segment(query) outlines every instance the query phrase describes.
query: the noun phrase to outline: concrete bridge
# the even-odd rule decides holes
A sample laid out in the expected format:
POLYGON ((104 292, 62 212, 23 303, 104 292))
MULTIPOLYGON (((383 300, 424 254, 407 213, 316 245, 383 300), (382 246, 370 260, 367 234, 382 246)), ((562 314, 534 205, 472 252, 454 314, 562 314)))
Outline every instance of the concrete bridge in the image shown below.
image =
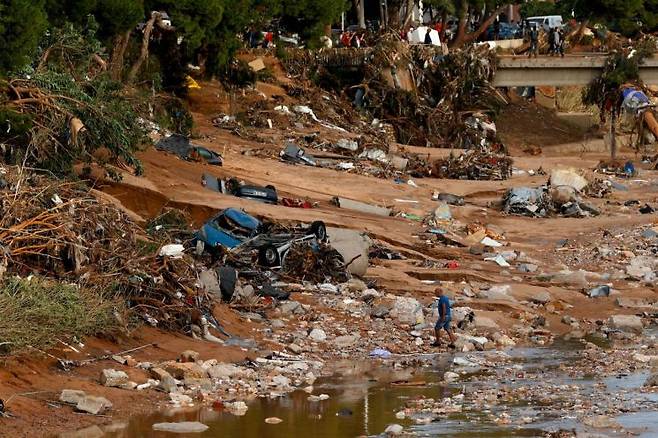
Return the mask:
MULTIPOLYGON (((606 61, 606 56, 597 55, 593 56, 568 56, 564 58, 546 57, 533 58, 519 57, 499 57, 499 64, 493 84, 498 87, 537 86, 555 86, 586 85, 599 76, 606 61)), ((650 85, 658 85, 658 58, 649 58, 640 67, 640 76, 644 83, 650 85)))
MULTIPOLYGON (((524 56, 500 56, 498 68, 494 80, 494 85, 498 87, 545 86, 559 86, 586 85, 600 75, 607 58, 607 54, 585 54, 581 55, 569 55, 563 58, 543 56, 536 58, 528 58, 524 56)), ((369 62, 373 53, 373 48, 353 49, 336 48, 311 52, 301 49, 287 49, 288 56, 303 64, 313 63, 333 67, 359 67, 369 62)), ((650 85, 658 85, 658 58, 649 58, 640 67, 640 76, 644 83, 650 85)), ((439 49, 432 46, 417 45, 413 49, 426 51, 430 54, 439 53, 439 49)))

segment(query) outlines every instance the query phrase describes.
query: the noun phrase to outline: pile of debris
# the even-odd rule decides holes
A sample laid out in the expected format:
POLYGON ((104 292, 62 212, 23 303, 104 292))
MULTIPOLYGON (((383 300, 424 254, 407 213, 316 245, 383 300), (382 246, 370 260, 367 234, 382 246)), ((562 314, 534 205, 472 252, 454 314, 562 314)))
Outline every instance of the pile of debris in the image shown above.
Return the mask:
POLYGON ((197 233, 197 248, 210 253, 215 262, 233 267, 245 275, 261 279, 263 283, 269 282, 275 277, 280 276, 287 280, 321 282, 348 278, 347 267, 343 256, 330 245, 325 224, 320 221, 313 222, 310 226, 297 225, 287 226, 277 223, 263 222, 241 210, 230 208, 221 211, 207 221, 197 233))
POLYGON ((567 217, 579 217, 596 216, 600 214, 599 210, 590 204, 583 201, 580 195, 584 193, 590 193, 595 197, 604 197, 609 193, 611 186, 606 181, 596 180, 590 183, 582 176, 573 170, 559 169, 553 171, 547 184, 538 188, 520 187, 509 189, 503 197, 503 209, 504 213, 537 217, 547 217, 554 214, 558 214, 567 217))
POLYGON ((432 175, 438 178, 478 180, 504 180, 512 177, 512 168, 513 160, 507 156, 493 153, 488 150, 474 149, 465 152, 459 156, 454 156, 452 153, 448 158, 436 160, 433 166, 432 175))
POLYGON ((195 285, 197 276, 194 262, 184 254, 182 245, 166 245, 161 248, 147 236, 139 226, 114 205, 97 199, 81 184, 59 181, 38 174, 26 174, 17 168, 3 167, 0 194, 0 244, 2 248, 0 259, 0 274, 25 276, 37 274, 48 278, 73 283, 102 295, 109 293, 122 296, 133 310, 150 324, 173 329, 180 329, 190 325, 193 314, 210 315, 212 298, 199 291, 195 285))

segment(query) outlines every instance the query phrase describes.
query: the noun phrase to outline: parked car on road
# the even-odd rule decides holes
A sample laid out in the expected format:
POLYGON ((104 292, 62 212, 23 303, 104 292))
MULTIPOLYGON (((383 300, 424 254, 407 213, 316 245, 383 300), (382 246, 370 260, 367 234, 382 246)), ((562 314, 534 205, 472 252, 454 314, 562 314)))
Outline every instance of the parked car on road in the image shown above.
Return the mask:
POLYGON ((539 16, 529 17, 525 20, 527 20, 531 27, 536 27, 543 30, 547 32, 551 29, 556 27, 560 29, 563 25, 563 18, 559 15, 553 15, 551 16, 539 16))

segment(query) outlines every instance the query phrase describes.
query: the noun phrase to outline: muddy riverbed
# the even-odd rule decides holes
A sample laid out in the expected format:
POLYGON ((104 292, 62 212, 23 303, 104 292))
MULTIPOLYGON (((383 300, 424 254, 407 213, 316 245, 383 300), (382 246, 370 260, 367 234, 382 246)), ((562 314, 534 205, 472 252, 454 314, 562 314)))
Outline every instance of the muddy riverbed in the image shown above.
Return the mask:
MULTIPOLYGON (((262 398, 249 401, 247 413, 237 417, 218 406, 198 408, 171 409, 84 431, 79 435, 102 431, 104 437, 147 437, 182 436, 153 431, 153 423, 197 421, 209 427, 207 431, 192 436, 290 437, 295 436, 331 437, 380 435, 393 423, 403 426, 405 432, 423 436, 478 437, 537 436, 573 436, 594 432, 602 436, 658 436, 658 394, 642 387, 651 370, 633 366, 630 361, 601 374, 595 362, 601 357, 621 363, 643 344, 623 347, 624 354, 618 355, 619 349, 594 348, 592 343, 558 340, 552 346, 533 348, 515 348, 499 351, 397 357, 381 362, 336 364, 334 375, 317 381, 312 390, 313 395, 326 394, 329 398, 322 401, 309 401, 309 393, 301 390, 277 399, 262 398), (279 418, 280 424, 268 424, 266 418, 279 418), (459 375, 451 378, 446 372, 459 375)), ((644 340, 655 341, 655 333, 644 340)))

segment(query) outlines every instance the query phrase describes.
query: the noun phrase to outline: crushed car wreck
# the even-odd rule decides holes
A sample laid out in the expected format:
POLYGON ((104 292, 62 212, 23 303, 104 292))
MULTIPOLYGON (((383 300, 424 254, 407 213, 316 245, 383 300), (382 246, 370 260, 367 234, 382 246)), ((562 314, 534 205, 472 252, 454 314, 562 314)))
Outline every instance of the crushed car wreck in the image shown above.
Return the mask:
POLYGON ((285 263, 289 250, 295 245, 306 245, 314 249, 327 242, 327 232, 325 224, 319 221, 314 222, 308 227, 299 226, 288 228, 273 224, 264 223, 243 211, 233 208, 229 208, 222 211, 204 224, 197 234, 198 241, 203 242, 204 248, 225 255, 227 260, 242 265, 251 265, 255 261, 261 266, 273 268, 282 267, 285 263))
POLYGON ((202 185, 212 190, 225 194, 229 194, 240 198, 247 199, 274 205, 278 205, 278 195, 275 187, 271 185, 261 186, 247 183, 236 178, 220 179, 212 175, 205 173, 202 177, 202 185))

